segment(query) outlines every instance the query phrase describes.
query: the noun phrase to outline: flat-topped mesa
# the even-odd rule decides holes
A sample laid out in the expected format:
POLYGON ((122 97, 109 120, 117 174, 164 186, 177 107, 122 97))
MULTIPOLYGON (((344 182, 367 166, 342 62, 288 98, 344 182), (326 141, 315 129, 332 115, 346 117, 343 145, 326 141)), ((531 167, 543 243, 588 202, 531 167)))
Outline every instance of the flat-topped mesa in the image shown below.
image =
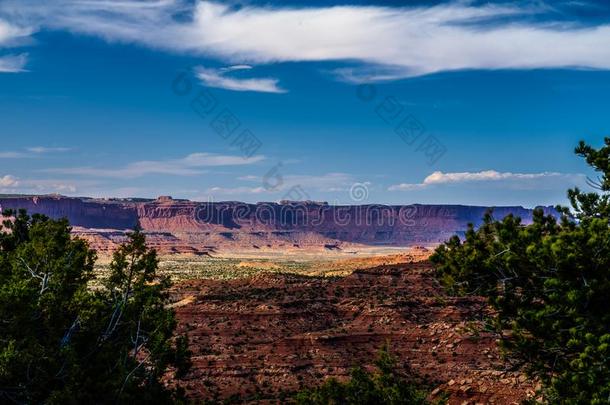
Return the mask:
MULTIPOLYGON (((96 236, 96 244, 107 237, 116 242, 116 231, 124 232, 138 225, 153 238, 160 247, 167 243, 167 247, 181 245, 180 251, 214 248, 307 248, 314 247, 322 249, 326 246, 359 245, 411 246, 437 244, 456 234, 463 235, 469 223, 479 226, 488 207, 456 205, 330 205, 326 202, 302 201, 265 202, 254 204, 235 202, 202 203, 162 196, 156 199, 106 199, 74 198, 54 196, 0 196, 0 208, 25 208, 31 213, 41 213, 53 218, 67 218, 77 231, 96 236)), ((521 217, 524 223, 531 222, 533 210, 517 206, 493 208, 493 214, 498 220, 509 214, 521 217)), ((545 207, 545 213, 555 213, 551 207, 545 207)))

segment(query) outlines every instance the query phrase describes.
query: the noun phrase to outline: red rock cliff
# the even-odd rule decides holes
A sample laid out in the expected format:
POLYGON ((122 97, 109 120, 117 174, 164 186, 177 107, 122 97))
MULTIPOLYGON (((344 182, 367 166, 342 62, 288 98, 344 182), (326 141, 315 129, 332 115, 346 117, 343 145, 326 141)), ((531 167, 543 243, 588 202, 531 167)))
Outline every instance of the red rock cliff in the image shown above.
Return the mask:
MULTIPOLYGON (((247 204, 238 202, 200 203, 163 197, 157 200, 101 200, 72 198, 57 196, 23 197, 0 198, 0 208, 25 208, 31 213, 40 213, 55 218, 66 217, 73 226, 90 229, 123 230, 132 229, 137 223, 147 232, 170 244, 183 243, 193 248, 214 247, 272 247, 290 245, 294 247, 323 246, 344 243, 405 246, 414 244, 439 243, 456 234, 463 234, 469 223, 479 224, 488 207, 453 205, 417 205, 393 206, 379 205, 333 206, 324 203, 308 202, 292 202, 247 204)), ((498 218, 511 214, 521 217, 526 223, 531 221, 532 210, 521 207, 496 207, 493 215, 498 218)))

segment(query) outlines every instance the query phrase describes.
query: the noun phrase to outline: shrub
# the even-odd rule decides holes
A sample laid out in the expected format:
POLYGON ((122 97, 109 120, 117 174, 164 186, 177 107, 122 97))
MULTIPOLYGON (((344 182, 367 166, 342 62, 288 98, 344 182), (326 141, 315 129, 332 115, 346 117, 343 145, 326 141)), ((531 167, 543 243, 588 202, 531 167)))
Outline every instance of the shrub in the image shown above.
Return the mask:
POLYGON ((412 405, 427 404, 427 392, 416 383, 408 381, 397 372, 397 359, 390 354, 387 345, 380 352, 376 363, 376 372, 371 374, 359 367, 352 370, 350 379, 346 382, 342 383, 333 378, 328 379, 322 386, 300 392, 295 396, 295 402, 300 405, 337 405, 341 404, 354 405, 368 405, 385 404, 389 405, 408 404, 412 405))

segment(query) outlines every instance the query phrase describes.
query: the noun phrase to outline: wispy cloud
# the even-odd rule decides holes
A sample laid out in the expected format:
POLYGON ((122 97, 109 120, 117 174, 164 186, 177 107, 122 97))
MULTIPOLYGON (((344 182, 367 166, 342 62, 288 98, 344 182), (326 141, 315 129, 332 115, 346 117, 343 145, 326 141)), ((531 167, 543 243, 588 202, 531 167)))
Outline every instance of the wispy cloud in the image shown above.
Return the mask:
POLYGON ((27 53, 16 55, 12 55, 0 56, 0 73, 17 73, 25 71, 25 66, 27 63, 27 53))
POLYGON ((72 150, 71 148, 61 147, 51 147, 38 146, 34 147, 28 147, 23 150, 19 151, 0 151, 0 158, 8 159, 12 159, 29 158, 39 157, 46 154, 66 152, 72 150))
MULTIPOLYGON (((28 37, 32 32, 32 30, 28 28, 23 28, 8 22, 3 19, 0 19, 0 50, 4 48, 12 48, 23 44, 23 39, 28 37)), ((27 63, 27 53, 22 53, 20 54, 6 54, 0 55, 0 73, 16 73, 25 71, 25 66, 27 63)))
POLYGON ((248 195, 265 195, 270 198, 280 197, 286 193, 294 187, 298 187, 308 192, 337 193, 347 193, 355 180, 354 176, 346 173, 331 173, 316 175, 282 175, 278 178, 267 179, 263 176, 245 175, 236 179, 252 185, 238 185, 233 187, 221 186, 214 186, 207 189, 195 198, 202 200, 219 196, 248 195))
POLYGON ((134 178, 154 174, 174 175, 181 176, 197 175, 206 173, 200 169, 205 167, 234 166, 250 165, 264 160, 265 156, 259 155, 246 158, 239 156, 211 154, 212 153, 193 153, 183 158, 170 160, 146 161, 140 161, 131 163, 123 167, 115 168, 78 167, 66 168, 58 168, 46 169, 45 172, 87 176, 115 178, 134 178))
MULTIPOLYGON (((295 186, 299 186, 305 189, 323 192, 347 192, 356 180, 354 176, 347 173, 332 172, 319 175, 310 175, 296 174, 282 175, 280 179, 271 178, 271 183, 280 185, 281 186, 273 189, 273 191, 282 192, 295 186)), ((265 177, 261 177, 248 175, 237 178, 242 181, 255 182, 265 184, 265 177)))
POLYGON ((78 189, 77 183, 71 181, 52 179, 31 179, 29 180, 24 180, 20 182, 23 188, 24 192, 39 193, 68 193, 66 194, 75 193, 78 189))
POLYGON ((204 192, 210 195, 234 195, 257 194, 262 194, 268 191, 263 187, 247 187, 241 186, 239 187, 228 188, 224 187, 211 187, 204 192))
POLYGON ((351 174, 336 172, 332 172, 320 175, 286 175, 285 179, 287 187, 300 186, 306 189, 324 192, 348 192, 350 187, 355 182, 355 178, 351 174))
MULTIPOLYGON (((33 30, 43 27, 100 37, 110 41, 129 42, 174 52, 213 57, 232 63, 244 64, 281 62, 347 60, 367 65, 393 67, 378 74, 380 80, 420 75, 458 69, 610 68, 610 25, 583 26, 535 18, 536 14, 545 12, 545 8, 489 5, 474 5, 470 2, 445 3, 434 6, 406 7, 350 6, 314 7, 284 7, 247 5, 239 8, 211 1, 161 0, 157 1, 117 0, 84 1, 80 0, 58 0, 51 2, 28 0, 4 0, 0 6, 0 18, 15 20, 33 30)), ((217 72, 208 72, 206 80, 235 89, 255 88, 271 90, 278 85, 271 79, 236 79, 217 72)), ((344 71, 336 73, 348 80, 358 80, 362 72, 344 71)))
POLYGON ((0 152, 0 158, 3 159, 16 159, 28 157, 30 156, 27 153, 23 152, 11 151, 3 151, 5 152, 0 152))
MULTIPOLYGON (((219 186, 210 187, 194 198, 199 200, 214 199, 224 196, 242 196, 247 199, 247 196, 257 195, 260 200, 262 194, 267 198, 280 198, 290 192, 293 188, 297 187, 307 193, 313 192, 324 193, 338 193, 343 194, 347 197, 351 186, 355 183, 355 176, 345 173, 340 173, 332 172, 318 175, 303 175, 301 174, 283 175, 278 178, 267 179, 264 177, 249 175, 239 177, 236 179, 242 181, 252 184, 248 186, 238 185, 233 187, 219 186)), ((368 185, 372 184, 367 182, 368 185)))
POLYGON ((557 173, 557 172, 523 173, 501 172, 493 170, 487 170, 478 172, 460 172, 446 173, 439 171, 435 171, 424 179, 422 183, 404 183, 393 185, 388 188, 389 191, 410 191, 424 188, 435 185, 463 183, 484 182, 515 181, 522 181, 526 182, 535 180, 546 179, 562 179, 560 178, 568 179, 580 176, 580 175, 557 173))
POLYGON ((209 87, 219 88, 228 90, 273 93, 284 93, 287 91, 278 86, 279 80, 272 78, 239 78, 226 76, 228 73, 239 70, 249 70, 253 67, 246 65, 237 65, 226 68, 215 69, 200 67, 195 68, 196 77, 200 79, 203 84, 209 87))
POLYGON ((0 192, 21 193, 32 193, 36 194, 41 193, 76 193, 77 187, 74 183, 63 180, 51 179, 21 179, 11 175, 0 176, 0 192))
POLYGON ((396 66, 373 64, 368 65, 337 68, 330 71, 330 73, 337 79, 344 82, 357 84, 390 81, 400 79, 410 75, 409 68, 402 66, 396 66))
POLYGON ((63 147, 53 147, 38 146, 34 147, 31 147, 27 148, 27 151, 37 154, 52 153, 56 153, 67 152, 72 150, 71 148, 63 147))

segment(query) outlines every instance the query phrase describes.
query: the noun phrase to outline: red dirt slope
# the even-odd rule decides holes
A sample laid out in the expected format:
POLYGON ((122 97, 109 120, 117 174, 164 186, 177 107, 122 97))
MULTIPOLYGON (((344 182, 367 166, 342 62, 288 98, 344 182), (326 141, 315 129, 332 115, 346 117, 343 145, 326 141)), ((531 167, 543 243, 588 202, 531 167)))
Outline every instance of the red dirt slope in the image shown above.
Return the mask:
POLYGON ((279 398, 281 393, 319 384, 329 376, 344 378, 354 364, 371 365, 384 341, 388 341, 404 366, 450 395, 450 404, 481 403, 511 404, 533 394, 535 383, 518 372, 505 370, 506 363, 500 359, 493 335, 485 333, 475 336, 469 331, 485 306, 481 298, 446 298, 435 283, 429 262, 419 262, 360 270, 344 278, 309 278, 291 275, 264 275, 246 279, 227 281, 195 280, 177 286, 175 305, 182 330, 187 330, 192 344, 194 367, 183 383, 192 399, 215 398, 224 399, 236 394, 249 403, 256 398, 279 398))

